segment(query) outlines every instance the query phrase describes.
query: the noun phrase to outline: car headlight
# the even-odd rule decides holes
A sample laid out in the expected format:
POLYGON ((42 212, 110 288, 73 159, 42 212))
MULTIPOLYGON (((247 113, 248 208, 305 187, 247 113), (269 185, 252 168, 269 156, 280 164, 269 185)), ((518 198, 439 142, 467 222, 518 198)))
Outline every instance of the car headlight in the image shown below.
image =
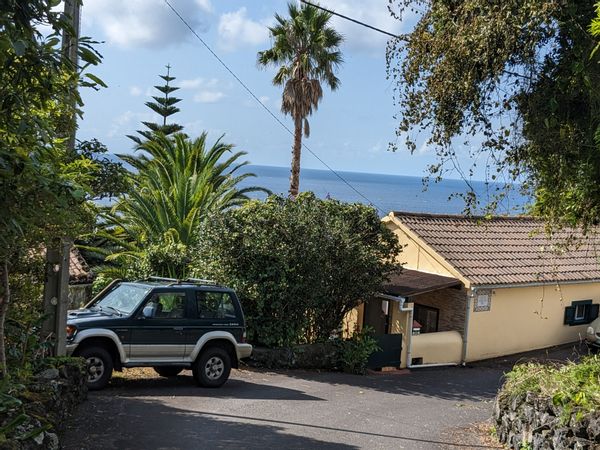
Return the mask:
POLYGON ((73 325, 67 325, 66 328, 66 335, 67 339, 71 339, 73 338, 77 331, 77 327, 73 325))

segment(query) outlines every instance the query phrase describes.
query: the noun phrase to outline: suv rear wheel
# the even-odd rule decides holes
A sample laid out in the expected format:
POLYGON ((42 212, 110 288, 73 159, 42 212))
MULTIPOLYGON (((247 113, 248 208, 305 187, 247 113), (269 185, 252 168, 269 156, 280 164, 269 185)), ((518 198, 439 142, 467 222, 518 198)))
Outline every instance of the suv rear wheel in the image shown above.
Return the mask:
POLYGON ((231 366, 231 359, 227 351, 219 347, 209 347, 202 352, 200 356, 193 365, 193 372, 194 378, 198 385, 205 387, 214 388, 222 386, 226 382, 229 377, 231 366))
POLYGON ((177 366, 155 366, 154 369, 156 373, 163 377, 174 377, 178 375, 184 368, 185 367, 177 366))
POLYGON ((86 359, 87 371, 87 387, 91 390, 99 390, 104 388, 108 383, 112 375, 114 365, 113 360, 109 352, 105 348, 99 347, 86 347, 77 355, 86 359))

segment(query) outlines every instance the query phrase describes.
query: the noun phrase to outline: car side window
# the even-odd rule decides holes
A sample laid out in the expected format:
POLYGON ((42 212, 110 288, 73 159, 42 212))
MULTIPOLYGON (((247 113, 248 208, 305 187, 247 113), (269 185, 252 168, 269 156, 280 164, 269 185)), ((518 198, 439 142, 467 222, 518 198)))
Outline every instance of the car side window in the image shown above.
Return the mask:
POLYGON ((150 318, 158 318, 163 319, 167 318, 179 319, 185 317, 185 293, 161 293, 153 296, 149 302, 144 306, 144 315, 150 318))
POLYGON ((197 291, 196 296, 198 318, 207 319, 233 319, 237 318, 235 309, 232 297, 230 293, 202 291, 197 291))

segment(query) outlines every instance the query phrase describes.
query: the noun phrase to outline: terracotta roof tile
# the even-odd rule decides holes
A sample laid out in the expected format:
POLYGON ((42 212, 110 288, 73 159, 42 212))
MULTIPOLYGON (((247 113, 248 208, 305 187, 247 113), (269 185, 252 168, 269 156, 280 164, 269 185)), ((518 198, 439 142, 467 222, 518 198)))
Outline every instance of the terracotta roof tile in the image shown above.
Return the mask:
POLYGON ((452 215, 442 215, 393 212, 395 217, 448 261, 457 271, 474 284, 523 284, 541 282, 600 280, 600 237, 593 231, 585 237, 577 230, 569 229, 556 233, 552 239, 543 230, 543 222, 529 217, 495 217, 490 219, 452 215))
POLYGON ((90 283, 93 277, 90 271, 89 267, 86 262, 77 248, 73 246, 70 251, 69 272, 70 284, 81 284, 90 283))

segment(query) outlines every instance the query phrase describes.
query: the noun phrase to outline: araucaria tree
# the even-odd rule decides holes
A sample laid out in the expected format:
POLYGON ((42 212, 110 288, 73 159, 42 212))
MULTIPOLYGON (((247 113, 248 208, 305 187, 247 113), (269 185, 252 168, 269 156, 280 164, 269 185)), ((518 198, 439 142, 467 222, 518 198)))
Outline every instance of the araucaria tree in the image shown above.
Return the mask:
POLYGON ((203 133, 196 139, 189 138, 178 125, 167 122, 167 118, 179 110, 173 106, 179 100, 168 95, 175 89, 168 84, 175 79, 167 74, 164 78, 168 85, 156 87, 165 97, 155 97, 156 103, 150 102, 146 105, 162 116, 161 124, 143 123, 151 130, 139 132, 140 137, 135 137, 137 154, 119 156, 135 169, 130 175, 131 190, 117 199, 116 204, 103 212, 98 229, 94 235, 94 240, 103 244, 86 248, 102 255, 108 264, 95 270, 104 275, 104 280, 117 277, 133 277, 156 275, 182 278, 186 276, 191 257, 191 245, 195 242, 198 227, 208 215, 237 206, 247 201, 251 192, 264 190, 253 186, 240 187, 240 183, 255 174, 241 171, 249 162, 243 160, 246 153, 242 151, 233 152, 234 145, 222 142, 222 137, 210 145, 207 141, 207 133, 203 133))
POLYGON ((276 25, 269 28, 273 41, 273 47, 258 53, 258 63, 262 66, 280 66, 273 80, 274 85, 283 86, 281 111, 291 116, 294 122, 294 139, 293 143, 289 194, 292 198, 298 195, 301 159, 302 135, 308 137, 310 133, 308 118, 318 106, 323 95, 322 82, 334 90, 339 86, 339 80, 334 73, 343 60, 339 48, 343 40, 342 36, 329 25, 331 14, 309 5, 304 4, 300 7, 293 3, 288 4, 289 19, 275 14, 276 25))
POLYGON ((396 101, 399 107, 398 136, 405 138, 408 149, 415 150, 415 138, 421 130, 430 134, 428 145, 437 150, 438 163, 431 167, 432 173, 438 176, 446 163, 457 160, 455 146, 467 141, 475 148, 473 158, 483 152, 490 156, 477 159, 488 163, 493 175, 508 173, 508 180, 523 181, 535 198, 534 212, 556 224, 583 225, 596 224, 600 219, 600 153, 596 144, 600 107, 600 66, 597 53, 590 57, 596 43, 588 31, 595 11, 593 1, 565 0, 504 0, 500 1, 478 0, 467 1, 391 0, 390 11, 400 19, 407 14, 416 14, 417 22, 411 33, 388 44, 388 74, 395 82, 396 101))

